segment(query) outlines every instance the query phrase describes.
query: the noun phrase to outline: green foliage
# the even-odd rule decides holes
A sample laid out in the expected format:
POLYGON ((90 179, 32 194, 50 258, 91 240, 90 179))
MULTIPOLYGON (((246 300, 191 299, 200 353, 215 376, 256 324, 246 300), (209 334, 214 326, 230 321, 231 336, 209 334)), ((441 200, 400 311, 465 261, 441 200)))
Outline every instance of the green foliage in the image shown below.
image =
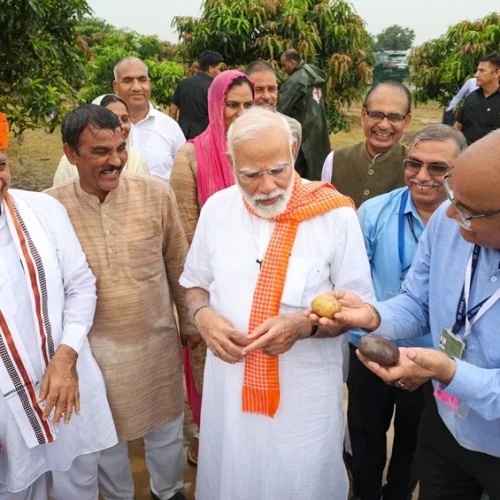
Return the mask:
POLYGON ((87 59, 87 69, 88 78, 84 88, 79 95, 80 100, 90 102, 99 95, 112 92, 113 70, 117 62, 123 58, 130 56, 140 57, 147 64, 153 83, 152 94, 155 101, 159 104, 166 105, 170 103, 178 81, 184 77, 184 68, 179 64, 168 60, 173 58, 174 50, 170 43, 162 41, 156 36, 143 36, 134 31, 118 29, 102 20, 97 18, 87 17, 80 24, 78 28, 82 49, 87 59))
POLYGON ((375 48, 378 50, 393 50, 404 51, 410 49, 413 44, 415 37, 415 33, 413 29, 408 28, 404 28, 398 25, 391 25, 376 36, 375 48))
MULTIPOLYGON (((296 48, 305 61, 318 65, 327 72, 327 114, 332 131, 346 130, 350 124, 342 108, 360 98, 371 78, 374 59, 363 20, 355 13, 351 5, 343 0, 224 0, 204 0, 202 18, 176 17, 173 23, 179 34, 181 42, 176 53, 187 62, 194 61, 202 51, 208 49, 220 52, 230 67, 242 67, 257 59, 265 59, 278 68, 280 55, 288 48, 296 48)), ((283 75, 278 71, 279 79, 283 75)))
POLYGON ((150 60, 146 60, 152 82, 152 97, 155 102, 160 105, 166 106, 170 105, 173 95, 178 84, 185 76, 185 71, 183 66, 173 61, 167 61, 157 62, 150 60))
POLYGON ((484 18, 473 21, 465 21, 449 28, 445 35, 437 39, 431 40, 412 50, 409 60, 412 70, 411 82, 416 86, 415 96, 416 102, 425 103, 431 99, 438 100, 442 105, 446 105, 463 84, 466 79, 472 77, 476 70, 478 59, 490 53, 500 52, 500 14, 492 13, 484 18))
POLYGON ((81 18, 89 13, 90 9, 85 0, 2 0, 0 8, 0 109, 6 112, 16 132, 45 126, 65 113, 66 103, 76 97, 75 89, 80 87, 85 75, 83 62, 77 49, 77 38, 75 28, 81 18))

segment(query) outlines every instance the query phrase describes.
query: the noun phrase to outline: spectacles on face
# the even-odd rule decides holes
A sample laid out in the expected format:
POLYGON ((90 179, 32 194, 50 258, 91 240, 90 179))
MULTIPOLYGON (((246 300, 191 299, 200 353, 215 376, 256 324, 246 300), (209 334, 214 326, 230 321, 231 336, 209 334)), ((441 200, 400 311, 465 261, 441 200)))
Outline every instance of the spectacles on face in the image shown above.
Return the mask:
POLYGON ((464 212, 458 206, 455 200, 454 193, 449 181, 452 175, 451 173, 444 177, 444 181, 443 184, 447 195, 450 201, 459 215, 463 224, 467 228, 471 228, 471 220, 478 219, 495 215, 500 214, 500 210, 491 211, 480 214, 473 215, 469 215, 464 212))
POLYGON ((452 167, 445 164, 435 163, 425 163, 418 160, 412 159, 404 159, 404 165, 405 169, 414 174, 418 174, 420 170, 425 164, 430 175, 434 177, 441 177, 445 175, 452 167))
POLYGON ((259 170, 243 169, 236 173, 244 183, 249 184, 255 183, 261 179, 265 173, 274 179, 281 179, 281 180, 286 178, 291 165, 281 165, 265 170, 259 170))
POLYGON ((386 118, 390 123, 397 124, 401 123, 407 118, 408 114, 404 115, 397 113, 384 114, 383 112, 374 110, 370 111, 365 107, 366 114, 374 122, 378 123, 382 121, 386 118))

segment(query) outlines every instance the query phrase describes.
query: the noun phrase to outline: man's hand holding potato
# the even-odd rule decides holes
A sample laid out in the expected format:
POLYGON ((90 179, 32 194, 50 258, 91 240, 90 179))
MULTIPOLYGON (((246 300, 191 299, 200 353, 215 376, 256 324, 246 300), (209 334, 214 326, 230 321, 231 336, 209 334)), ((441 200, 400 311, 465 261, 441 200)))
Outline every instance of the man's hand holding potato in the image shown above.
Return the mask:
POLYGON ((334 319, 325 317, 321 317, 314 313, 311 308, 303 313, 312 320, 314 323, 325 326, 337 328, 343 327, 350 328, 361 328, 369 330, 375 330, 378 326, 378 318, 372 306, 362 301, 360 297, 353 293, 348 291, 335 291, 326 292, 325 295, 329 295, 336 299, 340 304, 342 308, 341 312, 335 314, 334 319))

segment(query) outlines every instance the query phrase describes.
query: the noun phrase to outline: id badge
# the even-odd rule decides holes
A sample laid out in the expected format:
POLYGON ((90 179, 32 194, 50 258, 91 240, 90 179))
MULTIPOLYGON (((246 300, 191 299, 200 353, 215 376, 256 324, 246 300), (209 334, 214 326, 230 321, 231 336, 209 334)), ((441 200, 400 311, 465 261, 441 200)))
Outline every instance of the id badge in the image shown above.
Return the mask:
MULTIPOLYGON (((449 356, 459 359, 461 358, 466 344, 456 335, 447 329, 443 329, 440 340, 439 350, 449 356)), ((460 399, 445 392, 442 388, 441 384, 437 382, 434 394, 434 396, 452 411, 458 414, 461 414, 461 418, 465 420, 467 416, 463 414, 464 410, 463 404, 461 404, 460 399)))
POLYGON ((439 349, 440 351, 445 353, 447 356, 452 357, 457 359, 461 359, 465 346, 465 344, 461 338, 454 334, 448 329, 443 329, 440 340, 439 349))

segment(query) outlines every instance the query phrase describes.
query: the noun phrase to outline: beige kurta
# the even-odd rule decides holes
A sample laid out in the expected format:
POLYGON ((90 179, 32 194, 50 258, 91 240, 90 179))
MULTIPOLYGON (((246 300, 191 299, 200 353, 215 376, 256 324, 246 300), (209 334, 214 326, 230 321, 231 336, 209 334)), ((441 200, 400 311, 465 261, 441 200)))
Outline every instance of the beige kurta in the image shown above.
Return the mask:
MULTIPOLYGON (((178 204, 181 219, 189 244, 192 242, 198 221, 201 208, 199 202, 197 188, 197 175, 198 169, 194 145, 191 143, 187 143, 180 148, 176 154, 170 180, 170 184, 174 190, 178 204)), ((205 342, 202 340, 195 349, 189 350, 192 372, 196 389, 202 395, 204 370, 207 348, 205 342)))
POLYGON ((180 343, 173 311, 172 297, 177 307, 181 329, 188 334, 194 332, 188 321, 184 298, 184 289, 178 284, 188 249, 188 244, 180 219, 172 189, 167 183, 150 177, 123 173, 118 188, 110 192, 101 205, 97 197, 83 192, 78 179, 47 191, 65 206, 93 272, 97 279, 97 308, 93 326, 89 335, 91 348, 104 376, 109 401, 120 440, 130 440, 138 438, 161 425, 178 417, 183 409, 182 369, 180 343))

